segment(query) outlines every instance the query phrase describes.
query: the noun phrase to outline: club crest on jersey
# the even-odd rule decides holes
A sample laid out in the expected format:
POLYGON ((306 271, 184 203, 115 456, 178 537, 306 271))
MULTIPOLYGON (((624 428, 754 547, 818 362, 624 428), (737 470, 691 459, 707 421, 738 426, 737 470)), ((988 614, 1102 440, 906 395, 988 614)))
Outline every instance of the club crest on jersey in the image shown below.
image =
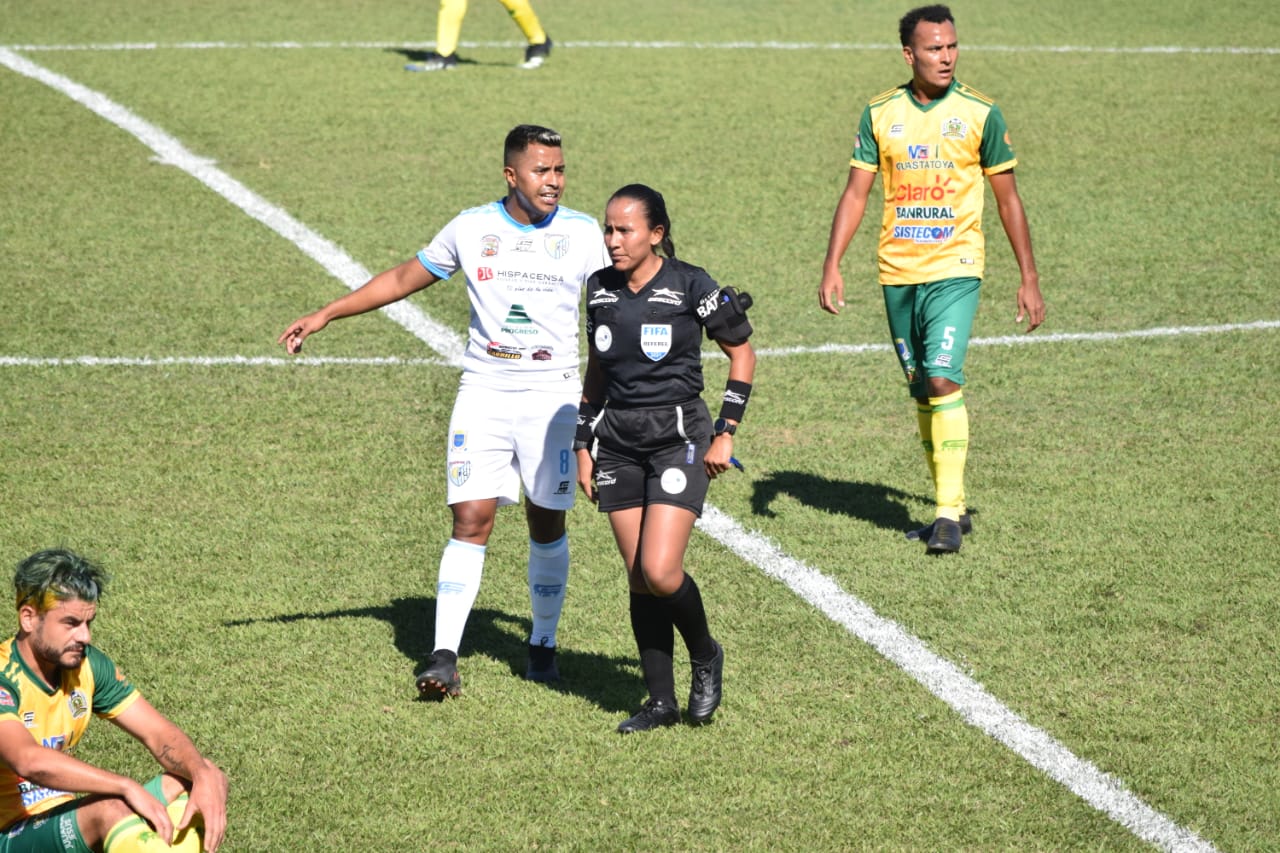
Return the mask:
POLYGON ((967 134, 967 125, 959 117, 952 117, 943 121, 942 126, 942 138, 964 139, 967 134))
POLYGON ((500 247, 500 238, 495 235, 485 235, 481 240, 481 257, 493 257, 498 254, 500 247))
POLYGON ((451 441, 452 448, 460 450, 465 449, 466 445, 466 432, 458 432, 453 434, 451 441))
POLYGON ((670 352, 672 344, 672 326, 668 324, 641 324, 641 346, 644 353, 650 360, 656 362, 661 360, 670 352))
POLYGON ((83 691, 77 689, 72 692, 68 699, 68 707, 73 719, 77 719, 89 713, 90 705, 88 698, 83 691))
POLYGON ((471 461, 451 461, 448 465, 448 475, 450 482, 457 486, 462 486, 469 478, 471 471, 471 461))
POLYGON ((570 242, 568 235, 558 234, 549 234, 544 236, 544 248, 550 257, 557 260, 561 259, 568 254, 570 242))

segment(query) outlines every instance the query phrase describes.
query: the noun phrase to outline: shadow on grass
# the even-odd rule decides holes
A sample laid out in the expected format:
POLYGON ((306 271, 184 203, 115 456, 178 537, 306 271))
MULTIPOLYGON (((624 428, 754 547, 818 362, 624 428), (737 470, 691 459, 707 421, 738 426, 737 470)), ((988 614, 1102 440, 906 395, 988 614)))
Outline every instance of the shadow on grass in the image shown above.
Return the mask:
MULTIPOLYGON (((545 688, 586 699, 605 711, 631 714, 645 698, 644 684, 636 674, 636 660, 560 648, 556 657, 562 677, 560 683, 546 684, 545 688)), ((317 612, 304 612, 224 621, 224 627, 361 617, 380 619, 392 626, 396 648, 406 657, 417 662, 412 672, 406 674, 406 688, 411 691, 414 675, 426 666, 428 657, 433 650, 435 599, 428 597, 394 598, 388 605, 317 612)), ((507 665, 514 677, 523 678, 527 661, 527 639, 531 626, 530 620, 488 608, 474 608, 468 619, 458 666, 463 678, 464 697, 466 689, 466 660, 473 655, 484 655, 507 665)))
MULTIPOLYGON (((400 54, 408 63, 420 63, 435 55, 434 51, 401 47, 387 48, 387 52, 400 54)), ((457 55, 458 66, 465 66, 496 65, 502 63, 483 63, 457 55)))
POLYGON ((918 523, 913 521, 908 505, 913 502, 923 503, 930 508, 933 503, 933 496, 914 494, 878 484, 860 482, 838 481, 804 472, 792 471, 776 471, 755 482, 752 498, 753 514, 768 517, 777 517, 771 506, 780 495, 787 495, 809 507, 866 521, 885 529, 906 532, 929 521, 918 523))

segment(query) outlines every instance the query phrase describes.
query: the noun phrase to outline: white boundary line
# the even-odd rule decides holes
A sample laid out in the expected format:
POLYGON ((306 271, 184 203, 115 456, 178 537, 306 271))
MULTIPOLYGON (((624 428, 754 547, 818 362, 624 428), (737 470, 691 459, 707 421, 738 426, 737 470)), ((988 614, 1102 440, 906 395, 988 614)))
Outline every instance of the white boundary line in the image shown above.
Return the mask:
MULTIPOLYGON (((336 41, 302 42, 286 41, 264 42, 250 41, 240 42, 211 41, 207 42, 132 42, 88 44, 17 44, 4 46, 22 52, 194 50, 288 49, 292 50, 373 49, 391 50, 398 49, 418 50, 434 48, 435 42, 357 41, 350 42, 336 41)), ((870 51, 901 50, 900 45, 888 43, 842 43, 762 41, 581 41, 556 42, 556 49, 647 50, 685 50, 870 51)), ((963 50, 976 52, 1075 54, 1173 55, 1280 55, 1280 47, 1161 45, 1136 46, 1040 45, 986 45, 965 43, 963 50)), ((466 49, 505 49, 526 47, 525 42, 505 41, 464 41, 459 44, 466 49)))
MULTIPOLYGON (((458 367, 454 363, 440 358, 364 357, 298 357, 242 356, 109 357, 84 355, 75 357, 42 357, 0 356, 0 367, 54 367, 69 366, 88 367, 121 366, 135 367, 192 366, 256 366, 281 367, 339 365, 366 366, 432 366, 458 367)), ((1213 334, 1280 329, 1280 321, 1257 321, 1249 323, 1178 327, 1160 327, 1119 332, 1063 333, 976 338, 970 340, 970 346, 1014 346, 1070 342, 1105 343, 1131 339, 1213 334)), ((757 357, 778 357, 833 354, 846 355, 892 351, 892 347, 886 343, 832 344, 807 347, 763 348, 756 350, 757 357)), ((703 359, 725 359, 723 352, 708 350, 703 352, 703 359)))
POLYGON ((764 535, 743 529, 733 518, 708 504, 697 526, 734 553, 784 585, 896 665, 956 711, 970 724, 1005 746, 1143 840, 1169 851, 1214 851, 1213 845, 1152 808, 1126 789, 1123 782, 1078 757, 1044 731, 1027 722, 948 661, 929 650, 925 644, 894 621, 882 617, 822 573, 787 555, 764 535))
MULTIPOLYGON (((134 136, 157 155, 159 162, 179 168, 296 246, 349 288, 358 288, 370 278, 370 273, 342 249, 303 224, 282 209, 270 203, 215 166, 212 161, 194 154, 175 138, 99 93, 27 60, 8 49, 0 48, 0 64, 20 74, 45 84, 134 136)), ((402 301, 380 309, 451 363, 461 364, 463 339, 451 329, 430 318, 412 303, 402 301)))
MULTIPOLYGON (((698 526, 726 547, 780 582, 885 656, 973 725, 1004 745, 1142 839, 1169 851, 1214 850, 1213 845, 1150 807, 1126 789, 1122 782, 1074 755, 1044 731, 1027 723, 978 684, 896 623, 878 616, 869 606, 845 592, 828 577, 785 554, 763 535, 747 531, 729 516, 708 503, 698 526)), ((350 287, 357 286, 369 276, 347 253, 186 149, 180 142, 101 94, 17 56, 11 50, 0 48, 0 64, 52 87, 131 134, 160 155, 296 245, 350 287)), ((445 345, 451 342, 461 347, 456 335, 417 310, 413 312, 387 312, 389 316, 452 361, 458 356, 445 345)))

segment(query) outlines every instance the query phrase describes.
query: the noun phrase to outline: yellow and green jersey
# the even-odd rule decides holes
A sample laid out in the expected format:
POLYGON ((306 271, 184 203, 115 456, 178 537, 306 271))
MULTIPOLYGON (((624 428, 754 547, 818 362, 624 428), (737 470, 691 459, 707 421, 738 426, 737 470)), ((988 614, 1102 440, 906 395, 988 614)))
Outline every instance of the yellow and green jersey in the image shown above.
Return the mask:
POLYGON ((885 204, 879 248, 880 283, 886 285, 919 284, 948 278, 983 277, 985 248, 981 225, 984 198, 983 176, 1012 170, 1017 164, 1001 111, 990 99, 955 80, 942 97, 922 106, 912 95, 909 83, 872 98, 862 115, 850 166, 882 174, 885 204))
MULTIPOLYGON (((110 719, 125 711, 140 695, 109 658, 95 647, 88 646, 79 668, 62 671, 60 683, 51 689, 41 676, 32 671, 17 650, 15 640, 11 638, 0 644, 0 722, 15 720, 23 724, 37 742, 46 747, 67 752, 81 739, 92 714, 110 719)), ((45 788, 20 777, 0 761, 0 829, 17 820, 41 813, 73 798, 77 794, 45 788)))

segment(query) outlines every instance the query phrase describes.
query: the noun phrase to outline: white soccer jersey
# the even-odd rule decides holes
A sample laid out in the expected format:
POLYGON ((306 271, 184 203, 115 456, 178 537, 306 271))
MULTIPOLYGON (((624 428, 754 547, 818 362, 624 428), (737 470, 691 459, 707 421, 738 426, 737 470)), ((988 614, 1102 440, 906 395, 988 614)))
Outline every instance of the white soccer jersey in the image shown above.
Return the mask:
POLYGON ((463 359, 463 369, 489 387, 517 389, 557 384, 579 386, 579 305, 582 286, 593 272, 611 264, 599 225, 593 217, 562 206, 536 225, 524 225, 513 220, 500 200, 461 212, 416 256, 426 269, 442 280, 461 269, 466 276, 471 312, 468 344, 463 359))

